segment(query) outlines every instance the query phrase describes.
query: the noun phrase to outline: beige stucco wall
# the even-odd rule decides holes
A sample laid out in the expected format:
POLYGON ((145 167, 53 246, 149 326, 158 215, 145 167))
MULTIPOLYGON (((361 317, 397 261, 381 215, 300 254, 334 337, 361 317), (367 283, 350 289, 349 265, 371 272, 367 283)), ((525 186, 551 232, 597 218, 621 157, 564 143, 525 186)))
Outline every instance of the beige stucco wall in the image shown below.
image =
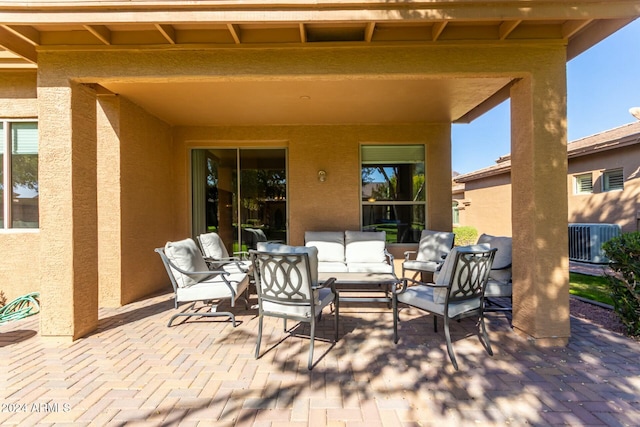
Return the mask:
MULTIPOLYGON (((2 255, 0 261, 0 292, 4 293, 7 302, 19 296, 32 292, 40 292, 40 235, 39 230, 15 230, 0 230, 0 248, 2 248, 2 255)), ((2 71, 0 75, 0 118, 7 119, 14 119, 37 118, 37 99, 36 82, 37 76, 35 71, 2 71)))
POLYGON ((157 254, 152 250, 179 236, 175 233, 173 169, 171 129, 168 125, 129 101, 113 95, 99 96, 98 141, 98 194, 100 278, 100 306, 119 306, 159 290, 167 289, 168 281, 157 254))
POLYGON ((569 191, 569 222, 582 223, 613 223, 621 226, 623 232, 638 231, 640 226, 640 161, 640 143, 613 150, 602 151, 591 155, 574 158, 569 160, 569 174, 567 178, 567 184, 569 191), (606 192, 602 190, 603 171, 623 168, 624 186, 623 191, 610 191, 606 192), (591 171, 593 182, 593 194, 575 194, 575 187, 574 176, 583 174, 591 171))
POLYGON ((304 232, 310 230, 333 230, 360 229, 360 145, 376 143, 394 144, 419 143, 426 145, 428 178, 427 188, 429 201, 428 220, 435 227, 451 227, 450 204, 432 204, 430 200, 451 200, 451 185, 440 185, 437 177, 450 176, 450 162, 442 162, 442 156, 450 156, 450 124, 433 124, 429 125, 391 125, 313 126, 215 127, 195 128, 176 128, 174 134, 176 146, 175 156, 177 181, 182 189, 177 208, 178 227, 186 237, 191 233, 190 210, 189 153, 191 148, 216 147, 282 147, 287 148, 289 243, 295 245, 304 244, 304 232), (318 182, 318 170, 326 170, 327 176, 326 182, 318 182))
POLYGON ((473 226, 478 231, 478 235, 484 233, 502 236, 512 236, 511 215, 511 194, 510 175, 507 173, 465 183, 464 198, 459 201, 460 225, 467 226, 473 226))

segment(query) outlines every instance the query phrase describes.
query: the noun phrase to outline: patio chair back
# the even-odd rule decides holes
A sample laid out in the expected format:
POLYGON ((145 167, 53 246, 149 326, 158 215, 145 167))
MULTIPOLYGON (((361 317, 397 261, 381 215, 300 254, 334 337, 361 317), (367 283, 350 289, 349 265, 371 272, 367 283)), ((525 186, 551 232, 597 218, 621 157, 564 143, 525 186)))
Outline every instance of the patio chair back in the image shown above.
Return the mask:
POLYGON ((337 340, 339 311, 337 293, 334 286, 333 278, 322 284, 318 284, 318 276, 317 247, 296 247, 276 244, 262 243, 259 247, 263 251, 251 250, 250 255, 252 261, 258 299, 259 318, 258 337, 255 353, 257 359, 260 355, 260 346, 262 337, 263 321, 264 316, 278 317, 284 319, 284 328, 287 332, 286 320, 290 319, 300 322, 306 322, 310 324, 310 345, 308 363, 308 370, 313 369, 313 354, 316 324, 324 307, 333 303, 335 308, 335 339, 337 340))

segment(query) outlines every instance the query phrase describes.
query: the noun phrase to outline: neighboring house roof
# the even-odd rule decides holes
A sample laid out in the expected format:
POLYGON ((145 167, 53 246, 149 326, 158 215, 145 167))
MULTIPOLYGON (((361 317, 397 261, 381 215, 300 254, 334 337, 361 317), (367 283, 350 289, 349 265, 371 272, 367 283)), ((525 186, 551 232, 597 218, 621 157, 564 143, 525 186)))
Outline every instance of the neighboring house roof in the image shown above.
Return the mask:
MULTIPOLYGON (((592 135, 570 142, 567 146, 567 155, 569 159, 617 148, 640 143, 640 121, 628 124, 592 135)), ((453 179, 455 183, 463 183, 487 177, 511 172, 511 156, 508 154, 496 160, 497 164, 465 174, 459 175, 453 179)))

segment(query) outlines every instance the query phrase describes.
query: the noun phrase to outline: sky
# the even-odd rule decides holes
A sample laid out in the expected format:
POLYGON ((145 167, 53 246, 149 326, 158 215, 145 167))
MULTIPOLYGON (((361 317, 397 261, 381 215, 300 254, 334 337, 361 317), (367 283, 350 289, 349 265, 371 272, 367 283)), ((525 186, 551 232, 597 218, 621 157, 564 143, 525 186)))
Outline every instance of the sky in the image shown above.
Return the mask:
MULTIPOLYGON (((568 142, 633 122, 637 120, 628 112, 631 107, 640 106, 640 20, 639 18, 567 63, 567 122, 568 142)), ((469 124, 454 124, 452 131, 452 170, 463 174, 493 165, 499 157, 510 153, 509 100, 501 104, 469 124)))

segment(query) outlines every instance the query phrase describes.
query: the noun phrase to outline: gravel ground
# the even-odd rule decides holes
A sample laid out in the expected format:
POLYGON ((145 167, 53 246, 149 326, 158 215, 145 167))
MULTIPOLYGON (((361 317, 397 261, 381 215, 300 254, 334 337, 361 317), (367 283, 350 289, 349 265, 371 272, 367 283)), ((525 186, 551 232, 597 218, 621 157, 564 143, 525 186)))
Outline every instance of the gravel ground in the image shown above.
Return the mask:
POLYGON ((570 314, 575 317, 587 320, 604 328, 625 335, 625 328, 617 315, 613 310, 579 300, 575 298, 570 298, 570 314))

